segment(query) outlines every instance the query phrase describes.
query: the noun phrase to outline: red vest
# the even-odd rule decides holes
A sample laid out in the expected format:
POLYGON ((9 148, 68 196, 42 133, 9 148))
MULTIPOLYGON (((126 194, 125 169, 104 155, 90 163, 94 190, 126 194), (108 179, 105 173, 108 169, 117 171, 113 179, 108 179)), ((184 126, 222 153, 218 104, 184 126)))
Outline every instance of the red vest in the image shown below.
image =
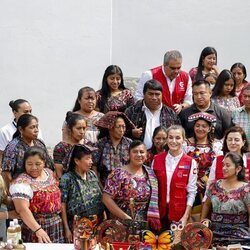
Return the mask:
POLYGON ((162 100, 164 104, 172 109, 174 104, 181 104, 184 102, 184 98, 187 88, 189 77, 187 73, 181 70, 175 80, 175 85, 174 90, 171 96, 166 78, 162 71, 162 66, 160 66, 155 68, 151 69, 153 79, 154 79, 160 82, 163 88, 162 99, 162 100))
MULTIPOLYGON (((170 185, 170 198, 168 206, 169 207, 168 214, 168 219, 171 221, 179 221, 182 217, 186 209, 187 201, 187 193, 186 189, 188 182, 192 162, 192 158, 184 154, 177 165, 172 177, 170 185)), ((159 207, 160 217, 163 218, 166 216, 167 206, 167 200, 166 202, 167 194, 167 176, 166 171, 165 160, 167 155, 166 151, 162 153, 155 156, 154 161, 153 168, 155 173, 158 180, 159 192, 159 207)))
MULTIPOLYGON (((215 179, 217 180, 222 179, 224 178, 223 173, 223 163, 224 155, 219 155, 221 156, 217 156, 216 161, 216 162, 215 179)), ((245 168, 245 176, 246 180, 250 181, 250 157, 247 157, 247 166, 245 168)))

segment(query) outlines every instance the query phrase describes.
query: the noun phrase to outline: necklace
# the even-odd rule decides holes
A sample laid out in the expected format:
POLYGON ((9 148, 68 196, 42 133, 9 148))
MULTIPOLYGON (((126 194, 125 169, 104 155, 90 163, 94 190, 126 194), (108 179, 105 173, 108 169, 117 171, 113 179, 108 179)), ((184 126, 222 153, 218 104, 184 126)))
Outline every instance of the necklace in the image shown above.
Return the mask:
POLYGON ((134 176, 140 178, 141 178, 145 176, 145 175, 144 171, 143 173, 137 173, 139 174, 135 173, 134 176))

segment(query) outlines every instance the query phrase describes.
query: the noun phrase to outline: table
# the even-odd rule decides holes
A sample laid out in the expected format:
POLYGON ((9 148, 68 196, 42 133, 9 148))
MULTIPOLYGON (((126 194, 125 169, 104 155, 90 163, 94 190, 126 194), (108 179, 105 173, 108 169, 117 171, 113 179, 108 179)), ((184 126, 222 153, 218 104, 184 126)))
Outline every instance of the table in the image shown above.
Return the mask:
POLYGON ((33 243, 24 243, 25 247, 26 245, 26 250, 74 250, 74 245, 72 244, 56 244, 50 243, 52 244, 33 243))
MULTIPOLYGON (((74 245, 72 244, 62 244, 56 243, 58 244, 53 243, 49 244, 35 243, 24 243, 25 247, 26 245, 26 250, 74 250, 74 245)), ((92 250, 99 250, 99 247, 97 246, 92 250)))

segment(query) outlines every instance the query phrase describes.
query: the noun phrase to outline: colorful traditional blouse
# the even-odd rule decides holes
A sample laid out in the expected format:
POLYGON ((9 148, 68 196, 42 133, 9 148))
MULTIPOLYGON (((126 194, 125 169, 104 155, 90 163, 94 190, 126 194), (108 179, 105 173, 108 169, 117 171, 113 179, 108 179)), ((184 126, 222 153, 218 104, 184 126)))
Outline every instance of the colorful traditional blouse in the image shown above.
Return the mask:
MULTIPOLYGON (((188 141, 189 142, 185 145, 183 147, 184 152, 195 160, 196 160, 198 168, 198 181, 205 184, 207 182, 210 171, 211 166, 213 162, 213 161, 217 155, 221 155, 222 153, 221 148, 222 150, 222 143, 219 141, 214 142, 212 147, 208 144, 198 144, 192 143, 188 141)), ((199 192, 203 192, 203 196, 205 190, 200 187, 198 187, 199 192)))
MULTIPOLYGON (((21 137, 16 137, 18 138, 13 139, 7 146, 4 152, 2 164, 2 168, 4 172, 5 171, 11 172, 12 177, 15 178, 21 173, 24 172, 23 165, 23 160, 25 151, 30 147, 30 146, 23 141, 21 137)), ((40 147, 45 151, 46 155, 46 166, 51 169, 54 170, 54 164, 50 156, 49 155, 45 145, 41 140, 37 139, 35 139, 34 141, 33 139, 34 146, 36 146, 40 147)))
POLYGON ((240 107, 241 105, 239 100, 237 96, 232 97, 228 98, 225 98, 227 99, 218 96, 217 97, 212 99, 214 103, 224 108, 229 111, 232 111, 240 107))
MULTIPOLYGON (((61 193, 56 180, 53 175, 53 172, 49 169, 44 169, 47 177, 44 181, 37 180, 25 173, 20 174, 13 182, 10 187, 10 193, 13 199, 21 199, 29 201, 30 205, 29 208, 33 214, 35 219, 47 233, 53 243, 64 243, 63 227, 61 218, 59 214, 61 211, 61 193)), ((22 237, 25 242, 38 242, 36 235, 27 225, 23 223, 22 226, 22 237)))
POLYGON ((104 107, 101 107, 101 95, 100 90, 96 92, 97 98, 97 108, 100 110, 104 110, 101 112, 106 113, 109 111, 117 111, 124 112, 126 109, 127 108, 135 103, 134 98, 131 91, 128 89, 124 89, 117 95, 108 97, 107 101, 104 107))
POLYGON ((132 140, 126 137, 122 137, 122 138, 119 144, 115 147, 113 145, 109 137, 102 137, 95 146, 99 149, 93 152, 93 157, 94 165, 97 166, 101 179, 104 184, 108 175, 111 171, 115 169, 123 166, 127 164, 129 159, 129 154, 128 152, 129 146, 132 141, 132 140))
POLYGON ((236 86, 235 93, 238 98, 239 98, 239 97, 241 93, 243 88, 244 88, 245 84, 245 83, 241 84, 240 86, 236 86))
POLYGON ((111 173, 106 181, 104 191, 112 196, 117 205, 127 214, 131 216, 131 212, 129 206, 130 198, 134 198, 135 205, 136 217, 139 220, 147 220, 147 209, 149 204, 151 192, 150 183, 146 172, 141 176, 135 176, 133 175, 123 168, 117 168, 111 173))
POLYGON ((211 218, 212 224, 212 228, 214 235, 214 242, 231 243, 238 243, 246 241, 246 242, 250 243, 250 238, 248 217, 249 219, 248 210, 250 207, 250 184, 248 183, 241 187, 237 189, 225 190, 222 186, 222 180, 218 180, 211 183, 209 187, 206 192, 207 197, 211 200, 212 204, 212 214, 211 218))
POLYGON ((193 82, 195 82, 196 74, 197 76, 198 69, 199 68, 195 67, 193 68, 189 71, 189 74, 192 81, 193 82))
POLYGON ((65 159, 66 156, 69 152, 72 147, 72 145, 66 142, 62 142, 64 141, 60 142, 55 146, 55 147, 53 151, 53 156, 55 165, 56 164, 62 164, 64 159, 65 159))
POLYGON ((90 117, 89 116, 85 116, 83 115, 85 122, 86 120, 87 126, 85 134, 85 139, 91 142, 91 143, 95 143, 99 140, 97 138, 99 134, 99 129, 93 124, 96 122, 104 115, 103 113, 95 111, 95 114, 90 117))
POLYGON ((153 163, 154 156, 158 154, 159 153, 153 154, 152 152, 152 148, 151 148, 147 150, 147 159, 144 164, 150 167, 151 167, 152 161, 153 163))
POLYGON ((154 154, 153 154, 151 149, 148 149, 147 152, 147 159, 144 164, 150 167, 154 157, 154 154))
POLYGON ((86 180, 84 179, 74 171, 71 171, 63 175, 60 182, 60 187, 62 194, 62 202, 66 203, 68 223, 71 229, 72 229, 73 218, 75 214, 81 217, 90 217, 93 215, 102 216, 104 209, 102 202, 102 192, 98 182, 98 178, 92 170, 87 172, 86 180))
POLYGON ((25 173, 20 174, 10 187, 10 193, 13 199, 17 198, 26 200, 30 202, 30 209, 32 213, 40 214, 41 213, 56 213, 61 211, 61 193, 56 180, 53 175, 53 172, 49 169, 44 169, 44 170, 48 178, 44 181, 38 181, 25 173))

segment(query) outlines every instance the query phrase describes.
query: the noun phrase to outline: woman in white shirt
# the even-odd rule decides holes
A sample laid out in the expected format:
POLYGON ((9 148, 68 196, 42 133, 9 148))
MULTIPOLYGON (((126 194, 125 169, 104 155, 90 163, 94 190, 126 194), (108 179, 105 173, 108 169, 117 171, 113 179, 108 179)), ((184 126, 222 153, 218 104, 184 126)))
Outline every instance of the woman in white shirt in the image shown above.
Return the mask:
POLYGON ((185 139, 185 132, 182 126, 176 125, 172 125, 167 130, 167 143, 168 151, 160 154, 156 155, 152 164, 154 170, 158 180, 159 190, 159 206, 161 221, 163 228, 168 228, 172 222, 180 222, 183 226, 187 223, 196 194, 197 190, 196 181, 197 183, 197 163, 189 156, 185 154, 182 149, 182 145, 185 139))
POLYGON ((209 185, 213 180, 223 179, 223 173, 222 169, 224 157, 225 154, 229 152, 237 153, 243 157, 244 165, 246 167, 245 171, 246 179, 249 180, 250 157, 248 155, 247 151, 248 147, 248 143, 245 131, 240 127, 239 126, 235 126, 230 128, 225 132, 224 137, 223 147, 222 150, 224 155, 217 156, 213 162, 212 166, 211 167, 208 182, 209 185))
POLYGON ((12 110, 14 116, 14 120, 6 125, 0 129, 0 151, 2 151, 3 152, 8 143, 12 140, 13 135, 16 131, 16 123, 19 117, 23 114, 27 113, 31 113, 32 109, 28 101, 27 101, 23 99, 18 99, 14 101, 13 100, 9 102, 9 106, 13 109, 12 110))
MULTIPOLYGON (((16 99, 18 100, 13 100, 9 102, 9 105, 11 108, 14 116, 14 120, 6 125, 0 129, 0 163, 1 165, 1 161, 3 153, 3 152, 8 144, 13 138, 13 136, 17 129, 17 127, 16 125, 18 120, 21 115, 26 114, 31 114, 32 110, 32 108, 28 101, 23 99, 16 99)), ((38 138, 42 139, 42 135, 40 129, 39 130, 38 138)))

